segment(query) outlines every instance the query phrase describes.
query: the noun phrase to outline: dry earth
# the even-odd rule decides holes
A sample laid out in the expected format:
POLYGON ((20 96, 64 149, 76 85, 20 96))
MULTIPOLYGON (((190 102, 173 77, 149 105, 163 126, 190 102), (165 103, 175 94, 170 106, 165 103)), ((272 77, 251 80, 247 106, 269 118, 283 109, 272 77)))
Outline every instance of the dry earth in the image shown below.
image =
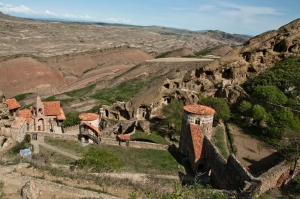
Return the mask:
POLYGON ((121 26, 96 23, 79 23, 55 22, 31 20, 14 17, 0 13, 0 55, 9 55, 25 53, 40 56, 50 56, 68 54, 92 50, 116 47, 122 45, 140 48, 146 52, 156 54, 176 49, 187 48, 194 51, 202 49, 208 46, 213 46, 221 44, 232 44, 239 45, 249 39, 249 37, 238 35, 233 35, 218 31, 212 31, 205 33, 160 27, 121 26))
POLYGON ((278 161, 277 158, 276 153, 277 151, 263 142, 247 134, 246 134, 244 130, 234 125, 229 124, 229 127, 234 137, 234 144, 237 148, 237 153, 236 157, 241 163, 244 167, 248 167, 250 169, 250 173, 255 176, 256 176, 260 175, 262 171, 263 172, 272 167, 278 161))

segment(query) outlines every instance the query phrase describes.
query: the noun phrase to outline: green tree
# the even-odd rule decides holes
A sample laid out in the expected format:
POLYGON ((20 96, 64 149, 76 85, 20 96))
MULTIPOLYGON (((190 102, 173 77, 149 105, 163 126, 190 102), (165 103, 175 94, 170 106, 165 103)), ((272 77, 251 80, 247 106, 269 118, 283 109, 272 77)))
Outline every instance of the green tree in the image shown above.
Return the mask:
POLYGON ((226 121, 230 119, 231 113, 230 109, 225 99, 221 98, 208 97, 204 98, 200 98, 198 102, 198 104, 200 104, 211 107, 212 108, 216 111, 214 118, 217 122, 220 118, 221 119, 225 121, 226 121))
POLYGON ((289 131, 296 132, 300 130, 300 125, 298 117, 294 116, 294 115, 289 109, 283 108, 282 109, 273 111, 271 114, 268 114, 267 121, 268 126, 267 130, 269 134, 272 138, 281 139, 284 133, 285 132, 289 131))
POLYGON ((250 102, 243 100, 240 104, 238 108, 239 111, 243 114, 247 116, 249 116, 250 113, 249 113, 252 107, 252 104, 250 102))
POLYGON ((254 93, 253 94, 257 97, 268 102, 271 102, 277 104, 282 105, 286 104, 288 100, 284 93, 281 91, 275 86, 258 86, 254 89, 254 93))
POLYGON ((165 121, 165 123, 173 127, 173 128, 178 135, 181 131, 181 127, 183 112, 183 103, 177 100, 172 100, 170 103, 162 108, 162 112, 165 117, 166 117, 164 121, 165 121))
POLYGON ((261 121, 261 120, 265 119, 266 115, 267 114, 265 110, 262 106, 258 105, 254 105, 252 109, 252 115, 253 119, 257 121, 261 121))
POLYGON ((73 126, 79 123, 79 119, 78 117, 80 113, 76 112, 69 112, 71 113, 67 113, 66 116, 66 120, 64 121, 64 125, 65 127, 72 126, 73 126))
POLYGON ((79 160, 78 159, 78 164, 79 168, 86 170, 90 170, 93 172, 111 172, 119 169, 123 167, 124 163, 115 155, 108 152, 104 150, 94 148, 90 148, 87 152, 83 154, 83 158, 79 160))

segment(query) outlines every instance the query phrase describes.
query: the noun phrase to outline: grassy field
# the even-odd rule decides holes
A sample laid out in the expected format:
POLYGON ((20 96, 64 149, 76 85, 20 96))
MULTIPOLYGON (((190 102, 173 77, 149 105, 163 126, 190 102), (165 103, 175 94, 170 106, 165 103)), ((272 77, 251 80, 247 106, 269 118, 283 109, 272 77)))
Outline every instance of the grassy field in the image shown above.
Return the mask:
POLYGON ((141 149, 122 146, 115 146, 103 144, 99 145, 91 144, 85 147, 82 147, 81 143, 70 140, 57 139, 45 137, 45 142, 53 146, 57 146, 57 147, 74 154, 81 155, 91 147, 98 147, 102 149, 112 153, 118 156, 125 164, 125 167, 121 170, 124 172, 131 172, 153 174, 178 175, 178 171, 184 172, 182 168, 178 169, 179 164, 175 159, 170 153, 169 151, 165 150, 141 149))
POLYGON ((65 156, 48 149, 42 146, 39 146, 39 149, 40 153, 45 154, 50 159, 51 163, 66 165, 70 165, 71 163, 75 162, 75 160, 71 158, 65 156))
POLYGON ((229 155, 228 149, 226 143, 224 141, 226 140, 224 132, 224 128, 223 130, 222 127, 218 126, 217 125, 215 133, 212 139, 212 143, 214 143, 216 147, 217 147, 221 154, 225 159, 227 159, 229 155))
POLYGON ((160 144, 165 144, 167 145, 168 143, 165 138, 160 135, 159 134, 158 132, 154 131, 151 132, 153 133, 147 133, 139 131, 137 131, 132 135, 131 136, 131 140, 142 141, 146 142, 150 142, 160 144))

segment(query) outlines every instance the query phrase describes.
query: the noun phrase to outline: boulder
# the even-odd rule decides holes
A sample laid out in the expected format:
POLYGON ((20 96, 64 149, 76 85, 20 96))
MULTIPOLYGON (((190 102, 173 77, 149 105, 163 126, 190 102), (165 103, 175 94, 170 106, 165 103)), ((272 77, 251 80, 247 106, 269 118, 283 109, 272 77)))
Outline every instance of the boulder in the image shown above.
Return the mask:
POLYGON ((32 180, 31 180, 27 182, 26 183, 22 188, 21 191, 21 195, 23 199, 37 199, 38 197, 38 193, 37 189, 35 185, 35 182, 32 180))
POLYGON ((137 129, 142 131, 143 132, 151 133, 150 132, 150 122, 145 120, 141 120, 137 122, 137 129))

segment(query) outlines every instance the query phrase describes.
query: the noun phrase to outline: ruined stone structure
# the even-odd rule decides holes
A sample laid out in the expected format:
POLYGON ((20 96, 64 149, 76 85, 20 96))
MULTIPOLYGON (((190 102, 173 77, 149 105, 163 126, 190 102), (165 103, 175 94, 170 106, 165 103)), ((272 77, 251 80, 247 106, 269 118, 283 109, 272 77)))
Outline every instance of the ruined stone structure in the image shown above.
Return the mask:
POLYGON ((42 131, 59 132, 63 132, 63 125, 62 127, 63 122, 66 118, 63 110, 61 106, 59 101, 42 102, 40 96, 38 95, 36 99, 35 105, 30 107, 29 109, 24 109, 19 111, 19 116, 24 118, 25 120, 26 118, 27 126, 27 130, 30 131, 42 131))
POLYGON ((99 144, 101 141, 102 133, 99 129, 99 125, 100 119, 99 115, 92 113, 84 113, 79 115, 80 122, 79 127, 79 140, 80 138, 82 142, 89 143, 95 143, 99 144))
POLYGON ((208 168, 206 161, 208 157, 205 152, 205 148, 203 146, 204 136, 207 136, 210 140, 211 136, 211 130, 213 122, 213 117, 215 110, 209 107, 200 105, 189 105, 184 107, 184 114, 182 120, 182 129, 180 137, 179 147, 179 151, 187 157, 191 165, 194 172, 202 172, 202 170, 207 170, 208 168))
POLYGON ((0 148, 3 147, 11 145, 13 141, 17 141, 21 142, 23 140, 26 133, 27 132, 26 123, 25 119, 21 117, 17 117, 17 113, 20 106, 18 102, 14 99, 5 99, 4 95, 1 90, 0 93, 0 148))

